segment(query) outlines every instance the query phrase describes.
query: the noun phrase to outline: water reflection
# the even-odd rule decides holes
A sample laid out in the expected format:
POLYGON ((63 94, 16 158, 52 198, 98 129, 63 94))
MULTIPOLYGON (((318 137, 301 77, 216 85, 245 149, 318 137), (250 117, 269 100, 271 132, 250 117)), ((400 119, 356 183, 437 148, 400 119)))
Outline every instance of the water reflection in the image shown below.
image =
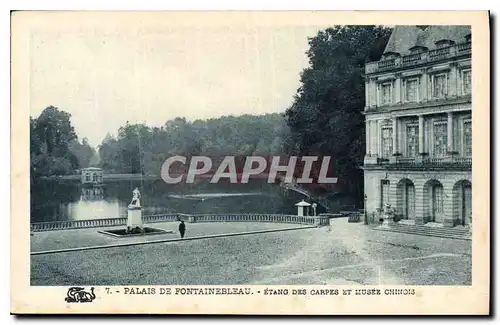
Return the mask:
MULTIPOLYGON (((295 204, 305 197, 292 191, 285 191, 278 186, 264 182, 250 182, 246 184, 167 184, 161 180, 157 181, 125 181, 106 182, 102 187, 82 187, 79 182, 41 181, 31 184, 31 222, 112 218, 126 215, 126 209, 132 197, 132 191, 136 186, 141 190, 143 210, 144 214, 177 213, 199 214, 234 213, 281 213, 296 214, 295 204)), ((318 209, 318 213, 324 212, 318 209)))
POLYGON ((102 187, 92 187, 88 188, 82 188, 81 191, 80 201, 99 201, 104 199, 104 191, 102 187))
POLYGON ((61 210, 65 210, 63 214, 66 220, 80 220, 104 218, 112 218, 125 215, 126 211, 126 207, 117 199, 104 199, 104 189, 101 187, 92 187, 90 188, 82 188, 80 198, 77 202, 71 202, 66 204, 62 204, 61 210))

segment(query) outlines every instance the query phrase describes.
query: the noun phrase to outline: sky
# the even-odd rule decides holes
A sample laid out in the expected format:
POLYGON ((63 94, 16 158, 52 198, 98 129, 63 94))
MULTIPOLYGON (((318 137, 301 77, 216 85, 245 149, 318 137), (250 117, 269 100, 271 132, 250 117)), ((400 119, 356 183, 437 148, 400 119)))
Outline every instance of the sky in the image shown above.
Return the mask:
POLYGON ((110 28, 89 24, 76 28, 39 29, 32 33, 30 50, 30 115, 36 117, 47 107, 51 105, 72 114, 71 121, 80 140, 86 136, 92 146, 98 146, 107 133, 116 135, 118 128, 127 122, 132 123, 143 122, 151 126, 161 126, 168 120, 180 116, 190 120, 210 118, 225 115, 258 114, 282 112, 289 107, 300 84, 300 72, 309 64, 305 53, 308 48, 308 39, 327 26, 311 26, 305 25, 279 26, 251 24, 215 24, 206 26, 193 23, 184 25, 151 25, 143 24, 123 29, 110 28))

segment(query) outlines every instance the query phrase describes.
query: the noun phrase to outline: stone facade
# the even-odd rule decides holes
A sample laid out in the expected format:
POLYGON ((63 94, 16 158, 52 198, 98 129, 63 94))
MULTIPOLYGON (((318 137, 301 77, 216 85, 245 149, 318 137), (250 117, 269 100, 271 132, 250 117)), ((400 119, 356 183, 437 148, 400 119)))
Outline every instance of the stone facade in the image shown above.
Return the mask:
POLYGON ((395 207, 397 219, 408 219, 420 224, 431 222, 441 223, 445 226, 468 225, 472 212, 472 150, 471 95, 472 89, 470 28, 461 26, 406 26, 395 28, 380 61, 368 63, 366 67, 366 105, 364 110, 366 118, 366 154, 364 159, 366 210, 369 215, 378 215, 386 202, 395 207))

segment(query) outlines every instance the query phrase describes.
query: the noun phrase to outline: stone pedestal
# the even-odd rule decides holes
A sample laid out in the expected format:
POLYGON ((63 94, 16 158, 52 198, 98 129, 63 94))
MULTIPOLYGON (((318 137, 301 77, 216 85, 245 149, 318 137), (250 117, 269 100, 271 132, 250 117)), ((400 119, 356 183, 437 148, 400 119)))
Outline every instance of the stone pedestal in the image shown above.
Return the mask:
POLYGON ((142 208, 139 206, 129 206, 128 209, 127 228, 129 229, 133 229, 137 227, 141 229, 143 229, 142 215, 142 208))
POLYGON ((394 215, 391 213, 388 213, 384 214, 384 219, 382 225, 385 226, 391 226, 395 224, 394 219, 394 215))

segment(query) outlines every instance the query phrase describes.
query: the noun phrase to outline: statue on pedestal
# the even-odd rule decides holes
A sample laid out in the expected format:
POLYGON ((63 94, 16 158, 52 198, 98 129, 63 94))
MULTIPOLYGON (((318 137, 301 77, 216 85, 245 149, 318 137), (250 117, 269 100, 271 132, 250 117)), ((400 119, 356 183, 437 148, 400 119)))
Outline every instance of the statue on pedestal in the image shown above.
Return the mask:
POLYGON ((394 210, 389 203, 386 203, 384 206, 384 214, 383 219, 384 217, 383 225, 390 225, 394 224, 394 210))
POLYGON ((317 203, 313 203, 312 206, 313 211, 313 215, 316 216, 317 203))
POLYGON ((140 203, 141 194, 138 188, 136 187, 133 191, 133 197, 131 202, 129 205, 129 207, 139 207, 141 206, 140 203))
POLYGON ((392 212, 392 208, 390 204, 388 203, 387 202, 384 206, 384 215, 390 214, 392 212))
POLYGON ((127 233, 134 232, 143 232, 144 228, 143 229, 142 214, 142 208, 140 202, 141 194, 138 188, 133 189, 133 197, 131 202, 128 206, 127 225, 127 233))

